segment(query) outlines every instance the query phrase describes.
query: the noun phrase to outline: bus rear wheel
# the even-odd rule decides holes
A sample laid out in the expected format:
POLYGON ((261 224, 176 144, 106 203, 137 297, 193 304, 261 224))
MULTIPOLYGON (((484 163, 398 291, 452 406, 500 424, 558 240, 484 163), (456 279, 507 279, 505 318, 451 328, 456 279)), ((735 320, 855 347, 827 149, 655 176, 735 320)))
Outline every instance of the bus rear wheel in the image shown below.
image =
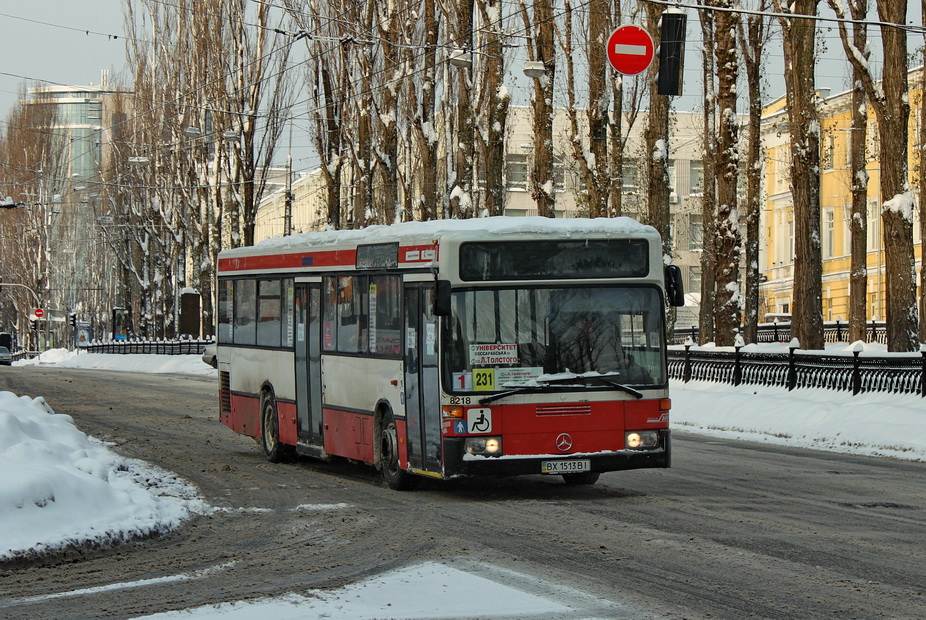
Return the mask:
POLYGON ((415 486, 416 481, 413 475, 401 469, 399 461, 399 445, 397 428, 394 418, 391 413, 386 413, 383 419, 383 429, 381 435, 381 451, 380 462, 383 479, 389 488, 395 490, 409 490, 415 486))
POLYGON ((563 474, 562 476, 566 485, 574 486, 587 485, 592 485, 596 483, 599 478, 600 474, 599 472, 581 472, 583 473, 569 474, 563 474))
POLYGON ((272 463, 280 463, 288 460, 290 453, 289 447, 279 441, 279 421, 275 401, 272 395, 267 394, 262 398, 261 413, 261 436, 260 441, 267 460, 272 463))

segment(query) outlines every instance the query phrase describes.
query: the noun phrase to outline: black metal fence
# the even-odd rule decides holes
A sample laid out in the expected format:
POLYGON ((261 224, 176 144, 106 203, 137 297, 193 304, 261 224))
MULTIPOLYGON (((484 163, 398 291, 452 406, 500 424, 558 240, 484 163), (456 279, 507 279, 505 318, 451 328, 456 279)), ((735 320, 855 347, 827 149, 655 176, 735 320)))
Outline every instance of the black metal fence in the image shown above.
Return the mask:
POLYGON ((83 348, 86 352, 92 353, 115 354, 149 354, 172 355, 201 355, 204 351, 206 346, 214 343, 214 340, 204 340, 183 339, 179 340, 162 340, 158 341, 138 340, 94 342, 83 348))
POLYGON ((804 352, 792 348, 786 353, 741 352, 738 347, 733 351, 706 351, 686 346, 684 350, 669 350, 668 363, 670 377, 687 382, 693 380, 711 381, 735 385, 746 384, 780 386, 791 390, 797 388, 820 388, 847 391, 857 394, 861 392, 885 392, 918 394, 926 398, 926 353, 904 355, 894 354, 883 357, 862 356, 856 351, 851 357, 804 352))
MULTIPOLYGON (((791 339, 791 323, 789 321, 759 324, 757 331, 757 343, 761 344, 776 343, 788 343, 791 339)), ((824 322, 824 341, 831 343, 848 341, 848 323, 838 320, 824 322)), ((866 323, 865 342, 886 344, 886 321, 873 321, 866 323)), ((696 344, 699 340, 699 331, 697 326, 683 327, 675 326, 673 344, 684 344, 689 337, 696 344)))

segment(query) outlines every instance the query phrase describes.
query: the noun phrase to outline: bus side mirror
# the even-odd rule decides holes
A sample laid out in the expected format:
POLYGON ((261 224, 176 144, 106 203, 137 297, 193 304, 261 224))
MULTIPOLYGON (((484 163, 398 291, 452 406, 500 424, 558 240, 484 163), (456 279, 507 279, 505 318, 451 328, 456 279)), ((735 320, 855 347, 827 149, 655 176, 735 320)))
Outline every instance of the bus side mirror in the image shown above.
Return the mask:
POLYGON ((436 316, 449 316, 451 312, 451 282, 448 280, 437 280, 436 284, 433 308, 433 314, 436 316))
POLYGON ((667 299, 669 305, 679 307, 685 305, 684 289, 681 271, 677 265, 669 265, 665 267, 665 287, 667 299))

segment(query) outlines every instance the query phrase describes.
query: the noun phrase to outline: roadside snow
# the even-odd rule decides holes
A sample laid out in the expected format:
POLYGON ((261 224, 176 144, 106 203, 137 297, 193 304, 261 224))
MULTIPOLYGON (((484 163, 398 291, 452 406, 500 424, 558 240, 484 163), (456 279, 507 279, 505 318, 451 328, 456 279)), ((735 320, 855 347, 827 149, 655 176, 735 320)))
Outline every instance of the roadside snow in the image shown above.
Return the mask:
POLYGON ((193 487, 173 474, 143 462, 118 456, 97 440, 88 437, 76 428, 71 417, 55 413, 42 398, 19 397, 9 392, 0 392, 0 505, 0 559, 47 552, 88 543, 104 545, 134 537, 163 533, 175 527, 191 515, 208 509, 193 487))

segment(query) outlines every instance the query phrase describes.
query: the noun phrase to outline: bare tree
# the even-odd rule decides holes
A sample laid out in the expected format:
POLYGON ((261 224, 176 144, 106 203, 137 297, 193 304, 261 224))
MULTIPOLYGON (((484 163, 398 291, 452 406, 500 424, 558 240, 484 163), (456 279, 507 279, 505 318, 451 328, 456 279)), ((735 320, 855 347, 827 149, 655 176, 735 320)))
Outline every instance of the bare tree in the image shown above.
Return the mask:
POLYGON ((797 0, 785 8, 780 0, 774 0, 776 11, 784 15, 779 20, 783 35, 789 130, 791 142, 791 194, 794 207, 795 245, 792 320, 792 335, 798 338, 801 347, 805 349, 822 349, 824 345, 822 311, 822 261, 820 235, 820 178, 819 121, 817 113, 814 73, 816 21, 801 16, 816 16, 819 0, 797 0))
POLYGON ((282 13, 265 2, 252 9, 237 0, 222 0, 205 10, 188 2, 169 5, 151 0, 126 0, 126 28, 131 33, 128 56, 135 83, 134 108, 126 122, 125 147, 132 155, 149 159, 149 166, 130 173, 117 167, 113 171, 129 183, 122 196, 112 196, 112 207, 135 227, 124 234, 128 242, 120 259, 140 291, 134 307, 138 328, 149 335, 167 335, 175 330, 176 297, 181 286, 194 286, 201 294, 205 332, 211 332, 216 253, 224 246, 252 245, 257 206, 265 189, 272 159, 292 102, 293 92, 288 60, 292 40, 281 27, 282 13))
MULTIPOLYGON (((451 149, 451 168, 448 181, 450 212, 451 217, 462 218, 473 217, 475 210, 475 205, 473 176, 475 168, 475 119, 472 96, 475 80, 475 62, 466 67, 453 72, 453 92, 455 99, 450 121, 447 128, 449 144, 453 145, 451 149)), ((448 16, 448 32, 450 45, 467 53, 474 52, 474 14, 475 0, 465 0, 458 2, 444 2, 444 14, 448 16)))
POLYGON ((744 329, 743 337, 746 343, 757 343, 758 326, 760 270, 759 259, 760 234, 759 223, 763 201, 762 180, 763 163, 761 137, 762 99, 762 70, 765 64, 770 28, 769 20, 761 14, 768 10, 769 0, 759 0, 756 14, 745 14, 739 25, 739 35, 741 54, 747 78, 748 101, 748 142, 745 167, 746 171, 745 219, 746 223, 745 258, 746 269, 745 278, 744 329))
MULTIPOLYGON (((716 91, 714 80, 716 64, 714 54, 708 52, 704 54, 702 72, 704 85, 703 166, 704 177, 702 196, 702 249, 700 262, 701 268, 701 293, 698 336, 700 345, 714 341, 714 266, 716 253, 715 244, 716 238, 714 218, 714 210, 716 202, 715 160, 716 138, 716 91)), ((703 46, 705 50, 711 50, 716 48, 715 35, 714 11, 703 8, 700 12, 703 46)))
MULTIPOLYGON (((920 121, 918 141, 920 146, 919 205, 921 252, 920 272, 919 337, 921 343, 926 343, 926 182, 923 177, 926 173, 924 162, 926 155, 923 150, 926 145, 926 46, 924 46, 923 56, 925 61, 921 72, 920 121)), ((924 28, 926 28, 926 0, 921 0, 921 14, 924 28)))
MULTIPOLYGON (((868 43, 866 19, 869 7, 869 0, 828 0, 830 7, 839 15, 845 16, 846 9, 853 20, 851 45, 844 45, 847 55, 860 54, 862 67, 853 64, 851 112, 851 122, 849 130, 849 172, 851 180, 850 237, 850 257, 849 336, 850 341, 864 340, 866 327, 868 278, 867 273, 867 204, 869 176, 866 167, 867 121, 867 94, 863 84, 861 72, 868 63, 870 52, 868 43)), ((848 41, 849 34, 845 24, 840 23, 841 37, 848 41)))
POLYGON ((553 217, 555 213, 555 191, 553 149, 553 124, 554 116, 553 97, 556 69, 556 55, 553 7, 552 0, 533 0, 531 17, 524 2, 520 4, 525 30, 531 33, 527 41, 528 57, 531 62, 541 63, 543 67, 543 75, 533 79, 534 87, 532 98, 534 143, 533 162, 530 177, 530 191, 537 205, 538 214, 545 217, 553 217))
MULTIPOLYGON (((739 63, 736 41, 736 34, 739 27, 739 14, 725 10, 716 12, 714 19, 716 24, 714 51, 717 75, 717 143, 714 155, 714 173, 717 189, 717 199, 713 217, 714 225, 714 292, 715 342, 723 347, 732 345, 740 324, 741 292, 739 279, 741 250, 737 188, 739 173, 739 146, 736 87, 739 63)), ((724 9, 733 8, 733 0, 712 0, 709 5, 724 9)))
POLYGON ((502 14, 503 3, 499 0, 477 0, 476 4, 482 24, 481 31, 483 42, 483 79, 479 88, 477 109, 481 112, 476 134, 482 156, 482 176, 485 180, 485 192, 484 211, 489 215, 501 215, 504 211, 506 199, 505 173, 506 155, 505 140, 510 96, 504 84, 506 66, 505 57, 505 31, 502 14))
MULTIPOLYGON (((5 163, 0 168, 0 199, 17 206, 0 210, 0 268, 5 286, 0 287, 0 302, 7 325, 14 324, 18 334, 29 333, 28 318, 31 308, 52 303, 49 276, 50 257, 49 236, 52 232, 48 216, 53 209, 54 198, 65 176, 63 166, 65 162, 60 137, 52 131, 55 120, 55 102, 40 93, 33 101, 26 103, 27 93, 24 87, 20 92, 20 102, 10 112, 0 139, 0 159, 5 163)), ((31 345, 38 349, 38 333, 31 345)), ((22 341, 23 346, 30 344, 22 341)))
POLYGON ((314 0, 309 5, 310 13, 301 11, 302 3, 296 0, 285 0, 284 5, 301 33, 299 37, 305 44, 307 53, 325 61, 306 64, 306 79, 309 95, 312 144, 321 164, 319 168, 324 181, 325 195, 325 222, 328 228, 337 229, 342 228, 342 174, 348 159, 345 152, 345 124, 349 110, 348 102, 343 95, 349 88, 351 55, 355 47, 350 41, 347 29, 348 20, 324 19, 326 9, 337 15, 345 15, 354 5, 330 0, 324 3, 314 0))
MULTIPOLYGON (((844 23, 839 22, 840 35, 849 58, 877 116, 880 143, 885 146, 880 153, 880 189, 884 202, 881 207, 886 276, 886 303, 887 343, 889 351, 914 351, 918 345, 917 308, 913 235, 913 199, 908 176, 908 130, 909 110, 907 45, 905 27, 907 0, 877 0, 883 46, 883 76, 880 84, 876 83, 861 51, 849 40, 844 23)), ((843 15, 842 6, 836 6, 837 15, 843 15)))
POLYGON ((413 128, 414 150, 418 161, 416 166, 410 162, 417 178, 417 188, 420 196, 417 210, 423 220, 436 219, 440 213, 443 187, 438 183, 438 156, 439 134, 436 126, 437 78, 437 46, 440 34, 436 0, 421 0, 423 20, 423 50, 419 51, 415 46, 409 44, 406 63, 418 64, 416 55, 420 53, 423 57, 424 67, 419 79, 408 80, 409 103, 413 116, 412 122, 413 128))
POLYGON ((608 136, 610 105, 610 92, 608 88, 608 65, 605 54, 600 51, 606 47, 609 34, 610 8, 608 0, 593 0, 588 4, 587 13, 586 44, 576 45, 572 3, 566 0, 564 7, 564 25, 559 31, 560 44, 565 62, 564 70, 567 92, 567 103, 565 112, 569 121, 569 143, 573 160, 581 182, 582 192, 577 198, 585 203, 589 217, 605 217, 608 212, 609 195, 612 187, 608 156, 608 136), (577 99, 575 59, 578 46, 586 52, 588 64, 588 105, 584 116, 587 126, 580 125, 580 106, 577 99))

